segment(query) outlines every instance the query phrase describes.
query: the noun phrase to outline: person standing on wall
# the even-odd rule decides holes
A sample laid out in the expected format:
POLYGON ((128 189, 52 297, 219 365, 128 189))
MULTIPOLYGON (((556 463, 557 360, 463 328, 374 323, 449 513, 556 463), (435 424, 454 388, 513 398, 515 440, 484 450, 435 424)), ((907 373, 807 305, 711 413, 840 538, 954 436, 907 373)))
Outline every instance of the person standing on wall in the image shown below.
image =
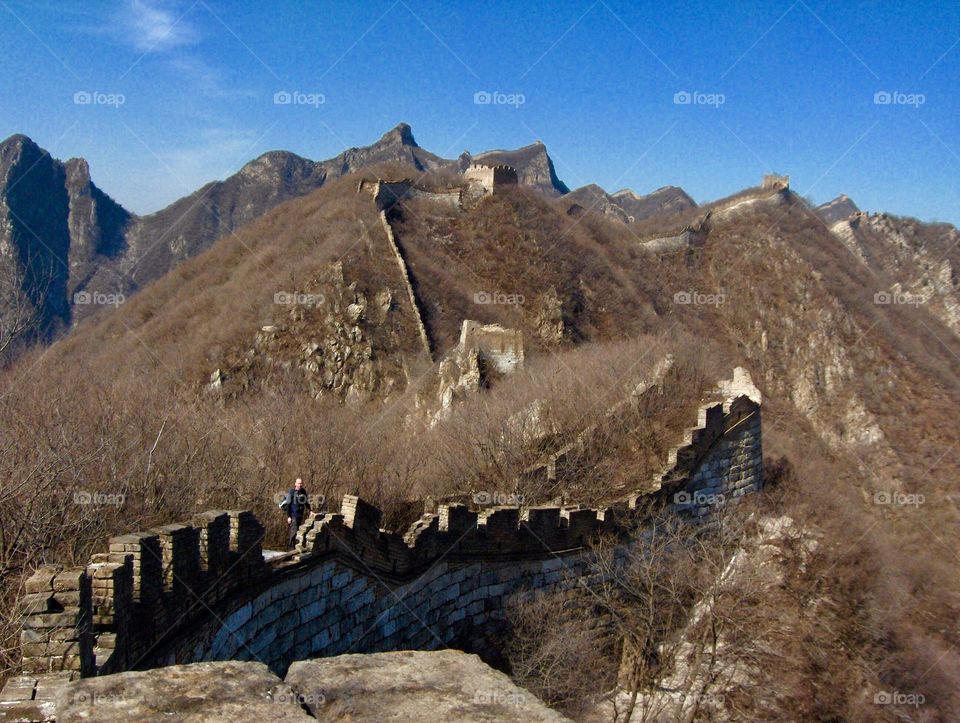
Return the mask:
POLYGON ((294 549, 298 529, 310 511, 309 493, 305 490, 302 478, 297 478, 294 487, 290 489, 279 507, 287 513, 287 522, 289 527, 288 538, 288 549, 294 549))

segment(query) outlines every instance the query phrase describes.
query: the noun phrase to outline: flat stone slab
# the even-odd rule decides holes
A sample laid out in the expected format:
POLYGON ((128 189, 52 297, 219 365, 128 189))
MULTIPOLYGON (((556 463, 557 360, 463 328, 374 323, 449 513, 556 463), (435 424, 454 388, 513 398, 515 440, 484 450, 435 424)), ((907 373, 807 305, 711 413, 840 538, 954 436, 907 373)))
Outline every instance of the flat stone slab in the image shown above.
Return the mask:
POLYGON ((0 723, 51 721, 55 719, 55 697, 56 691, 75 677, 75 673, 67 672, 16 676, 9 679, 0 692, 0 723))
POLYGON ((547 707, 532 694, 515 685, 506 675, 489 667, 476 656, 458 651, 446 650, 433 652, 407 651, 365 654, 353 654, 295 662, 288 671, 285 681, 300 695, 299 700, 320 721, 416 721, 420 722, 541 721, 568 721, 565 717, 547 707))
POLYGON ((193 723, 234 723, 238 721, 308 721, 313 720, 301 708, 293 691, 262 663, 228 661, 189 664, 89 678, 66 684, 56 695, 56 723, 73 723, 79 721, 95 721, 99 723, 126 723, 130 721, 173 721, 193 723))

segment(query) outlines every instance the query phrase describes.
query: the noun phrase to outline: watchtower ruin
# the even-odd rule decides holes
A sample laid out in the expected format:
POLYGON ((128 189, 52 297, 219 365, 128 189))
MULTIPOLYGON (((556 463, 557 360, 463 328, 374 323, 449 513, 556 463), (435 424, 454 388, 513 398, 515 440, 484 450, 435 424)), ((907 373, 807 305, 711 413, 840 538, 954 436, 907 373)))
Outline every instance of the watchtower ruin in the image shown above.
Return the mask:
POLYGON ((498 324, 484 325, 476 321, 464 320, 462 325, 459 348, 464 352, 473 349, 478 350, 481 359, 492 369, 500 373, 508 373, 522 368, 524 359, 523 331, 506 328, 498 324))

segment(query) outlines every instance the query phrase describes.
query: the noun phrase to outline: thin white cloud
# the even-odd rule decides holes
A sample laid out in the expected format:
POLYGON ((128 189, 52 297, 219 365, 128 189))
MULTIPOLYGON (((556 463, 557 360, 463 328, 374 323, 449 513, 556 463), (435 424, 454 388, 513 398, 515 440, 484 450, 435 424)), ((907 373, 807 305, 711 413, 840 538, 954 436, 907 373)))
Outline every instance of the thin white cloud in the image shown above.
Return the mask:
POLYGON ((124 39, 137 50, 144 52, 158 52, 195 45, 201 39, 197 28, 189 21, 189 12, 192 6, 153 0, 130 0, 123 13, 124 39))
POLYGON ((183 182, 180 187, 180 195, 191 192, 210 180, 221 179, 237 171, 241 165, 252 159, 259 135, 253 130, 224 128, 206 128, 200 132, 198 142, 189 146, 183 146, 159 154, 169 172, 177 179, 183 182))
POLYGON ((167 62, 168 67, 183 76, 185 80, 191 83, 199 93, 208 98, 232 99, 257 97, 257 93, 251 88, 233 84, 224 76, 223 72, 209 64, 206 60, 194 54, 183 53, 171 58, 167 62))
POLYGON ((139 214, 149 214, 164 208, 170 203, 192 193, 211 181, 224 179, 261 153, 262 134, 244 128, 208 127, 198 132, 191 143, 151 151, 128 177, 117 183, 119 187, 112 195, 127 208, 139 214))

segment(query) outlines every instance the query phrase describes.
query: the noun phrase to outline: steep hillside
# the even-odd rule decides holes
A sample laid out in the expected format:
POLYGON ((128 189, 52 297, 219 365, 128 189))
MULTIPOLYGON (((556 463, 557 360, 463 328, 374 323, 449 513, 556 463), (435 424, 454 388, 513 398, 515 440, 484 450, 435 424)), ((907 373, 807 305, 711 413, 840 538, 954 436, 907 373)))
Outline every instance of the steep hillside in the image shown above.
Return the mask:
POLYGON ((960 333, 960 280, 957 269, 960 262, 960 234, 952 225, 944 223, 924 223, 912 218, 899 217, 883 213, 875 214, 861 213, 851 202, 826 209, 822 207, 816 210, 833 234, 881 285, 876 300, 876 304, 902 306, 924 306, 955 333, 960 333), (851 206, 854 210, 848 215, 842 215, 851 206))
MULTIPOLYGON (((859 256, 783 185, 744 192, 686 213, 712 214, 696 243, 674 250, 641 242, 633 225, 598 213, 569 215, 563 202, 528 188, 504 188, 459 208, 438 193, 404 198, 381 215, 355 173, 280 205, 180 264, 117 309, 91 317, 43 354, 37 349, 0 375, 0 485, 29 512, 5 505, 4 529, 20 528, 39 499, 50 525, 26 531, 7 557, 6 575, 14 576, 46 549, 81 555, 122 513, 63 501, 62 489, 123 493, 122 515, 147 520, 186 514, 201 505, 235 507, 239 496, 268 517, 276 489, 297 473, 328 498, 358 491, 388 509, 388 524, 410 521, 411 498, 473 492, 516 493, 520 473, 590 426, 600 431, 604 456, 586 454, 551 487, 521 488, 535 503, 554 496, 602 500, 604 490, 645 475, 720 367, 745 366, 764 394, 764 442, 782 513, 815 531, 828 560, 797 592, 798 615, 822 607, 831 615, 804 620, 811 634, 776 671, 796 698, 795 716, 855 718, 855 698, 864 690, 920 690, 938 711, 955 710, 958 599, 956 479, 960 476, 960 456, 955 454, 960 342, 930 304, 875 303, 893 277, 937 252, 950 254, 950 230, 896 221, 903 244, 866 236, 859 256), (525 371, 476 384, 447 418, 424 419, 422 401, 447 369, 465 318, 523 332, 525 371), (655 398, 609 428, 596 423, 669 353, 675 361, 655 398), (825 699, 801 693, 833 685, 841 689, 825 699), (419 339, 419 317, 431 339, 429 359, 419 339)), ((644 219, 643 234, 670 234, 682 216, 663 214, 644 219)), ((774 636, 764 644, 776 651, 784 643, 774 636)), ((415 175, 415 166, 390 171, 415 175)))
MULTIPOLYGON (((370 146, 349 149, 327 161, 313 161, 285 151, 271 151, 259 157, 225 180, 212 182, 156 213, 141 218, 129 213, 100 191, 90 180, 88 164, 80 158, 61 163, 24 136, 13 136, 0 144, 0 217, 0 248, 9 249, 0 281, 0 313, 38 325, 45 338, 104 306, 114 304, 208 247, 213 241, 256 219, 282 202, 308 194, 330 181, 365 168, 388 164, 409 169, 412 176, 443 169, 454 175, 469 163, 469 153, 459 160, 445 160, 419 147, 408 124, 401 123, 370 146)), ((523 184, 555 194, 567 192, 541 143, 515 151, 495 151, 475 157, 477 162, 506 162, 516 165, 523 184)), ((5 330, 20 326, 7 322, 5 330)))
POLYGON ((440 166, 441 159, 419 148, 408 125, 400 124, 371 146, 348 149, 333 159, 315 162, 285 151, 271 151, 252 161, 226 180, 213 182, 156 213, 140 218, 132 225, 126 237, 127 252, 112 264, 103 266, 89 284, 91 290, 107 290, 119 283, 122 291, 127 294, 163 274, 179 262, 205 249, 216 239, 257 218, 284 201, 305 195, 334 179, 368 166, 390 162, 408 164, 421 171, 440 166))

